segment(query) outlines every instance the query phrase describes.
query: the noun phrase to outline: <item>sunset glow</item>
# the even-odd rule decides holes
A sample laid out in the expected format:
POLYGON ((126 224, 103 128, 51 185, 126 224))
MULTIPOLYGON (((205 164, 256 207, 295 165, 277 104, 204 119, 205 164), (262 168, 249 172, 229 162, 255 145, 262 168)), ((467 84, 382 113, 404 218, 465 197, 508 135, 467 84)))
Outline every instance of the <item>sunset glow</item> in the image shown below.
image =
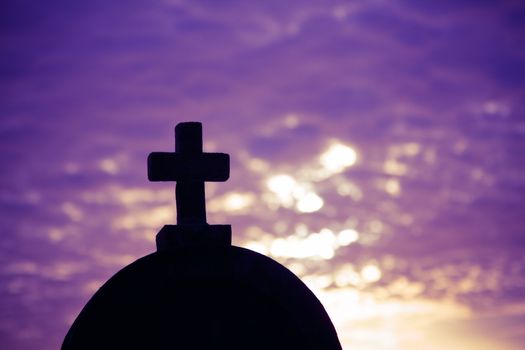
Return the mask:
POLYGON ((115 273, 138 258, 155 251, 155 235, 164 225, 176 223, 175 183, 152 183, 147 180, 147 156, 151 151, 174 151, 173 126, 182 121, 202 121, 205 151, 230 153, 230 180, 206 183, 207 223, 232 225, 233 244, 265 254, 293 271, 323 303, 333 321, 345 350, 516 350, 525 348, 525 257, 524 253, 525 201, 525 45, 525 5, 519 1, 268 1, 253 2, 164 0, 113 2, 8 1, 2 8, 0 127, 1 138, 0 245, 0 348, 8 350, 57 349, 71 323, 91 295, 115 273))

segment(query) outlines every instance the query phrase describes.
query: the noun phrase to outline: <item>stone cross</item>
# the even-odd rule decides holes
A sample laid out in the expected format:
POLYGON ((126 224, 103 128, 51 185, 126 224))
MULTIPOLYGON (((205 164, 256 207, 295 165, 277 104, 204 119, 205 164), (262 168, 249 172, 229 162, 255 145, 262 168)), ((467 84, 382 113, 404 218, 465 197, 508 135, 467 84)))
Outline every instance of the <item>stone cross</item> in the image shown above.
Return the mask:
MULTIPOLYGON (((222 182, 229 178, 229 155, 222 153, 203 153, 202 132, 202 124, 197 122, 186 122, 178 124, 175 128, 175 152, 152 152, 148 158, 148 180, 153 181, 176 181, 177 225, 166 225, 162 230, 177 231, 170 234, 189 235, 188 231, 204 233, 226 227, 231 229, 229 225, 208 225, 206 221, 205 196, 205 181, 222 182)), ((157 236, 157 245, 159 248, 159 236, 157 236)), ((200 242, 201 238, 194 238, 200 242)))

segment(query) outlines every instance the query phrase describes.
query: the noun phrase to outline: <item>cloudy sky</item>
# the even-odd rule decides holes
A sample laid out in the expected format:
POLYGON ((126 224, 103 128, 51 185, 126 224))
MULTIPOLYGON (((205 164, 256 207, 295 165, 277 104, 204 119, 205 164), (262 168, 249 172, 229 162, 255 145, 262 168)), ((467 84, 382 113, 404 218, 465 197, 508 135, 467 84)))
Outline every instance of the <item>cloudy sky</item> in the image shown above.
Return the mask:
POLYGON ((0 343, 3 349, 56 349, 82 306, 104 281, 130 262, 155 250, 154 237, 162 225, 176 222, 173 184, 147 182, 146 159, 150 151, 173 151, 173 128, 179 121, 202 121, 206 151, 229 152, 232 162, 229 182, 207 184, 208 223, 232 224, 234 244, 267 254, 295 272, 320 298, 332 318, 345 350, 520 349, 525 343, 525 49, 525 6, 519 1, 464 0, 244 1, 127 0, 123 1, 4 1, 0 5, 0 189, 0 343))

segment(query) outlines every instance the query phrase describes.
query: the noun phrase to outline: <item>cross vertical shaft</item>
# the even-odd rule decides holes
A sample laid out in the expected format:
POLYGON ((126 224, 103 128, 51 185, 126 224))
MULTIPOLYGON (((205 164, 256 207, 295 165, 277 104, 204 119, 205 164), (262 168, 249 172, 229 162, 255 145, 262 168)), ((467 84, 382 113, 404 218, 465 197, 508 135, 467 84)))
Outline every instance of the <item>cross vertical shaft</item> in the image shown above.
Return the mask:
MULTIPOLYGON (((189 179, 176 182, 177 224, 206 224, 205 191, 205 183, 200 179, 189 179)), ((187 155, 201 155, 203 150, 202 137, 202 125, 199 123, 181 123, 176 126, 175 131, 175 147, 176 153, 187 155)))

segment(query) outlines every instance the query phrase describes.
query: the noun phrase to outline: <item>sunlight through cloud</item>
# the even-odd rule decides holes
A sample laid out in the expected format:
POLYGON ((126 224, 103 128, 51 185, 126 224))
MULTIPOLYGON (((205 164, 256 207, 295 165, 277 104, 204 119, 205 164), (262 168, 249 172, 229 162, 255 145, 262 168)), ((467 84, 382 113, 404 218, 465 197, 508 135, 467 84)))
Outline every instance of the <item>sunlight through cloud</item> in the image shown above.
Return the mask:
POLYGON ((236 192, 231 192, 217 198, 212 199, 209 203, 207 207, 210 212, 226 212, 242 214, 243 213, 252 206, 255 201, 255 197, 252 193, 236 192))
POLYGON ((299 182, 289 175, 282 174, 274 176, 268 179, 266 183, 269 190, 274 194, 280 205, 286 208, 294 207, 298 212, 305 213, 311 213, 319 210, 324 206, 324 201, 318 194, 314 192, 312 184, 305 182, 299 182))
POLYGON ((401 193, 401 187, 400 182, 396 179, 389 179, 385 182, 384 187, 385 191, 392 196, 396 197, 400 195, 401 193))
POLYGON ((352 148, 348 146, 344 145, 340 143, 335 143, 330 146, 320 157, 320 161, 322 166, 331 174, 339 173, 343 171, 347 168, 355 164, 357 160, 357 155, 356 151, 352 148))
POLYGON ((322 207, 324 203, 323 199, 316 194, 312 192, 309 193, 299 198, 296 207, 299 212, 307 213, 311 213, 317 211, 322 208, 322 207))
POLYGON ((332 259, 335 255, 336 250, 342 247, 347 246, 357 241, 360 238, 358 232, 352 229, 345 229, 336 234, 333 230, 326 228, 321 229, 320 232, 308 233, 306 226, 298 226, 294 235, 289 236, 285 238, 277 238, 270 243, 269 251, 271 255, 275 257, 296 258, 301 259, 306 258, 323 259, 327 260, 332 259))
POLYGON ((409 300, 384 300, 378 299, 372 294, 351 287, 327 288, 325 280, 322 275, 305 278, 308 284, 323 303, 340 331, 343 348, 366 350, 381 350, 402 349, 417 350, 422 349, 421 344, 427 344, 427 350, 449 349, 453 350, 468 349, 478 349, 495 350, 499 348, 486 344, 486 338, 479 335, 469 334, 461 330, 448 328, 445 324, 464 325, 472 316, 472 312, 466 306, 450 301, 437 301, 421 298, 416 298, 409 300), (448 332, 455 335, 451 337, 443 337, 443 332, 448 332))
POLYGON ((378 266, 374 264, 369 264, 364 266, 361 270, 361 275, 364 281, 368 283, 371 283, 376 282, 380 280, 382 276, 382 273, 378 266))
POLYGON ((337 240, 339 244, 339 245, 344 246, 350 245, 350 244, 355 242, 358 241, 359 237, 359 233, 355 230, 351 229, 347 229, 340 231, 338 235, 337 236, 337 240))
POLYGON ((277 196, 281 203, 284 207, 288 207, 292 206, 293 202, 293 196, 294 188, 297 184, 296 180, 288 175, 278 175, 270 178, 267 182, 267 186, 269 190, 273 192, 277 196))
POLYGON ((273 241, 270 250, 271 254, 276 257, 307 258, 331 259, 334 255, 334 243, 336 239, 332 231, 326 229, 318 233, 311 234, 303 239, 296 236, 292 236, 285 238, 279 238, 273 241))

